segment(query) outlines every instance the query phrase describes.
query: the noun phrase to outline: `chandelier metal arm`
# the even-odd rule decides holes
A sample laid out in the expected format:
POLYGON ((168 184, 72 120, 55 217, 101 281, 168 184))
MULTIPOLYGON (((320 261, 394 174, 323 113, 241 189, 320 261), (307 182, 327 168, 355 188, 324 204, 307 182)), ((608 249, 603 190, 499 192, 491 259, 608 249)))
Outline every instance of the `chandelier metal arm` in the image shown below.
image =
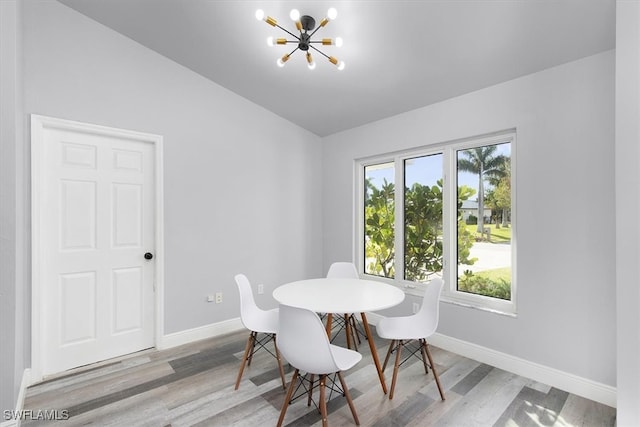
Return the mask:
POLYGON ((309 47, 322 55, 328 59, 331 57, 327 55, 323 52, 317 48, 311 45, 309 45, 309 47))
POLYGON ((322 26, 318 26, 309 36, 309 37, 313 37, 313 36, 320 28, 324 28, 322 26))
POLYGON ((300 38, 300 37, 291 32, 286 29, 282 27, 278 24, 276 24, 274 25, 287 33, 293 37, 295 37, 299 42, 300 38))

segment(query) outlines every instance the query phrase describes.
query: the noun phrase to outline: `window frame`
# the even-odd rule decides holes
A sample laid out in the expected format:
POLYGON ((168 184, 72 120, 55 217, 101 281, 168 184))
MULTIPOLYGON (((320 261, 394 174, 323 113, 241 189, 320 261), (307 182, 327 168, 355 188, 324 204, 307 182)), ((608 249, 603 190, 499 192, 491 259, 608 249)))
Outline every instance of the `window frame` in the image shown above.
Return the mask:
POLYGON ((414 158, 442 153, 443 161, 443 247, 444 259, 443 276, 445 283, 441 297, 441 301, 516 317, 517 284, 516 263, 517 242, 516 181, 516 130, 511 130, 419 147, 355 160, 355 185, 356 193, 354 222, 355 238, 354 257, 361 277, 382 281, 401 288, 408 294, 422 296, 426 285, 422 283, 405 280, 404 261, 404 212, 405 160, 414 158), (511 297, 510 301, 459 291, 457 289, 457 244, 452 244, 457 238, 457 152, 461 150, 510 142, 511 192, 511 297), (394 198, 395 209, 394 237, 394 279, 368 274, 364 272, 365 260, 364 245, 365 227, 364 221, 365 167, 393 162, 395 191, 394 198))

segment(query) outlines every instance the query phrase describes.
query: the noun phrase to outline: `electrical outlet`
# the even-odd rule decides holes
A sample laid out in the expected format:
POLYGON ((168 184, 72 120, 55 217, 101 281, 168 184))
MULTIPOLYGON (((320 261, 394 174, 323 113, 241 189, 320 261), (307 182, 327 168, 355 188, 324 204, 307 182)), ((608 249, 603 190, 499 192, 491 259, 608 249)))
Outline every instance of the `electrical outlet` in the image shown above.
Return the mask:
POLYGON ((257 287, 257 293, 259 294, 263 294, 264 292, 264 285, 262 284, 258 284, 257 287))
POLYGON ((213 295, 208 295, 207 298, 207 302, 211 302, 215 301, 215 296, 213 295))
POLYGON ((223 299, 223 295, 222 292, 219 292, 215 294, 215 300, 216 304, 222 303, 223 299))
POLYGON ((414 314, 418 312, 419 310, 419 304, 417 303, 413 303, 413 312, 414 314))

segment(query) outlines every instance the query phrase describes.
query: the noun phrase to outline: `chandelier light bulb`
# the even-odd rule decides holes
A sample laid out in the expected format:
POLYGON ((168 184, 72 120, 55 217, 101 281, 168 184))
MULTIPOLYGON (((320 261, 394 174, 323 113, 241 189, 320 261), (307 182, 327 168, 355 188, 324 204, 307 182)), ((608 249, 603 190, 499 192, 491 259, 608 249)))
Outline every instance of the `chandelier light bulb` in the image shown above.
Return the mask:
POLYGON ((339 71, 340 71, 344 70, 345 66, 345 65, 344 61, 340 61, 340 62, 337 67, 339 71))
POLYGON ((340 37, 336 37, 335 40, 335 45, 338 47, 342 47, 343 45, 343 39, 340 37))
POLYGON ((288 60, 290 56, 289 54, 286 54, 277 60, 277 65, 280 67, 284 67, 285 64, 288 60))
POLYGON ((312 55, 308 52, 307 51, 306 57, 308 64, 308 68, 311 70, 315 69, 316 65, 314 61, 313 60, 312 55))
POLYGON ((337 16, 337 10, 334 8, 330 8, 327 13, 327 17, 331 20, 335 20, 337 16))
POLYGON ((255 16, 257 20, 262 21, 264 18, 265 14, 263 10, 261 9, 257 9, 255 13, 255 16))
POLYGON ((274 38, 271 36, 267 38, 267 45, 270 46, 274 46, 275 42, 274 44, 274 38))
POLYGON ((290 18, 294 21, 296 22, 299 21, 300 17, 300 12, 296 9, 292 9, 290 12, 290 18))

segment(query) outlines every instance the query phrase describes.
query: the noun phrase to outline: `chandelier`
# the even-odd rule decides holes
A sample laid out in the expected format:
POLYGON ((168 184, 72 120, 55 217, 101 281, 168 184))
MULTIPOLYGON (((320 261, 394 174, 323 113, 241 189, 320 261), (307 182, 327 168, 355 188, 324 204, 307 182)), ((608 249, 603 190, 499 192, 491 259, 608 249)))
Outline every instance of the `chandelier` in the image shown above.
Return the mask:
POLYGON ((294 9, 290 12, 290 18, 294 21, 299 34, 297 35, 280 26, 274 18, 265 15, 264 11, 260 9, 257 10, 255 15, 258 20, 263 20, 270 25, 279 28, 294 38, 294 40, 290 40, 286 38, 276 38, 270 37, 266 40, 269 46, 279 45, 296 44, 294 49, 277 60, 278 66, 283 67, 293 53, 299 50, 305 52, 308 68, 312 70, 317 66, 310 51, 311 49, 325 57, 340 70, 343 70, 345 66, 344 62, 326 54, 313 45, 316 44, 324 46, 333 45, 341 48, 343 41, 339 36, 334 39, 328 38, 324 38, 317 40, 311 39, 318 30, 337 17, 337 12, 335 8, 330 8, 325 18, 321 20, 318 27, 316 29, 316 22, 313 17, 306 15, 301 16, 298 10, 294 9))

